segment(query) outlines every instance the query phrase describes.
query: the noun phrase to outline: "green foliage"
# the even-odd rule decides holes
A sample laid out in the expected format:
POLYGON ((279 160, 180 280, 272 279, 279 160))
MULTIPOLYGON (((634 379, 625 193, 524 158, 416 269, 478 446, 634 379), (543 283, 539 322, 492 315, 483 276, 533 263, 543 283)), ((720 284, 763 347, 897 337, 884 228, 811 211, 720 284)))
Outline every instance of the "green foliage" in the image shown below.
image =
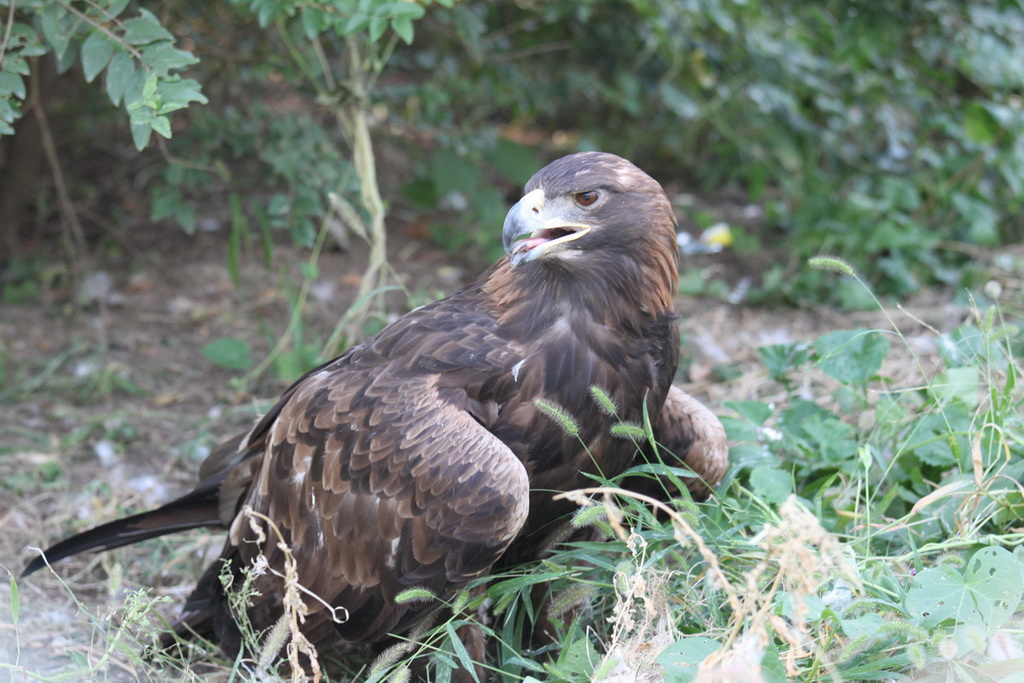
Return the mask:
POLYGON ((19 3, 12 1, 0 5, 13 8, 15 21, 10 24, 10 39, 0 44, 0 135, 14 133, 12 124, 20 115, 20 103, 27 95, 24 78, 30 75, 30 63, 26 60, 53 52, 60 71, 79 63, 86 82, 92 83, 101 73, 106 73, 105 89, 113 105, 123 105, 128 115, 133 140, 138 150, 146 147, 153 131, 166 138, 172 135, 170 114, 194 102, 207 103, 197 81, 182 78, 180 72, 199 61, 190 53, 175 47, 175 39, 151 11, 139 8, 138 17, 122 18, 128 6, 127 0, 102 0, 81 9, 74 4, 53 0, 19 3))
MULTIPOLYGON (((1024 110, 1019 106, 1024 20, 1020 2, 877 3, 853 6, 846 2, 772 4, 710 0, 681 3, 587 1, 540 6, 508 2, 458 4, 451 13, 438 13, 436 31, 417 38, 416 50, 395 52, 395 68, 420 75, 414 83, 382 88, 381 95, 416 116, 412 123, 457 147, 492 132, 494 120, 559 134, 561 144, 581 148, 600 147, 629 155, 656 172, 659 166, 685 173, 706 191, 738 186, 765 206, 765 226, 746 246, 748 252, 775 250, 779 258, 750 296, 782 295, 797 302, 826 293, 821 273, 793 270, 798 260, 826 249, 850 260, 888 293, 904 293, 930 282, 958 283, 967 275, 964 251, 952 243, 992 247, 1013 238, 1024 176, 1024 110)), ((840 286, 833 297, 843 300, 858 289, 840 286)))
POLYGON ((533 149, 540 142, 563 149, 602 147, 626 154, 670 181, 683 174, 708 191, 737 187, 765 207, 763 227, 738 233, 744 253, 778 252, 749 297, 782 296, 798 302, 822 293, 851 308, 865 305, 861 290, 846 283, 826 292, 824 274, 793 269, 801 258, 827 249, 849 260, 887 293, 902 294, 928 283, 963 284, 973 277, 967 255, 1012 240, 1024 182, 1024 112, 1019 105, 1024 19, 1019 1, 937 2, 851 7, 845 2, 761 4, 705 0, 683 3, 597 0, 541 5, 511 2, 419 2, 235 0, 229 6, 179 1, 168 4, 170 16, 198 42, 226 42, 230 49, 206 51, 200 64, 154 14, 119 0, 88 4, 36 0, 13 4, 15 21, 0 51, 0 134, 9 133, 24 100, 31 59, 52 52, 63 69, 77 63, 90 83, 102 77, 110 100, 125 107, 136 144, 144 147, 152 131, 171 135, 170 114, 212 96, 214 106, 195 109, 173 133, 183 140, 153 195, 153 218, 172 217, 190 232, 197 224, 191 202, 207 193, 244 191, 247 212, 261 225, 286 228, 300 244, 310 245, 319 228, 336 220, 330 193, 352 197, 361 191, 337 132, 349 126, 344 111, 353 103, 401 131, 395 141, 413 164, 401 192, 418 207, 440 210, 428 227, 430 238, 449 249, 497 255, 487 229, 499 223, 508 202, 495 184, 518 185, 539 165, 533 149), (351 60, 349 39, 360 42, 359 59, 374 74, 369 91, 356 86, 343 74, 351 60), (237 161, 259 159, 261 177, 238 177, 237 161), (430 10, 431 32, 414 31, 430 10), (180 77, 187 67, 203 86, 194 81, 180 77), (254 184, 269 190, 251 199, 254 184), (396 78, 376 78, 387 67, 396 78))
POLYGON ((208 343, 200 348, 199 352, 211 362, 221 367, 234 370, 248 370, 252 365, 252 360, 250 346, 245 340, 234 338, 219 338, 208 343))
POLYGON ((912 622, 926 628, 933 628, 946 622, 960 626, 974 626, 991 633, 1003 626, 1020 607, 1024 591, 1024 569, 1019 558, 1002 546, 986 546, 975 552, 963 571, 950 564, 927 568, 916 574, 904 599, 905 608, 912 622))

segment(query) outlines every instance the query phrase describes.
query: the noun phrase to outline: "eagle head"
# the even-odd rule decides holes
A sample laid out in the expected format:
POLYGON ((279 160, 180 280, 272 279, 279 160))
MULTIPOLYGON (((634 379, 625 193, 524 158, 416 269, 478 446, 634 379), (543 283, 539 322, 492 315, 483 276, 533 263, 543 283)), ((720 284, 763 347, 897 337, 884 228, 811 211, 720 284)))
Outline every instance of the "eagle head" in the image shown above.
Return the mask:
POLYGON ((556 259, 562 262, 596 252, 606 254, 610 251, 639 253, 638 245, 646 244, 675 253, 677 221, 670 204, 660 184, 629 161, 613 154, 600 152, 582 152, 558 159, 535 174, 526 184, 524 197, 510 209, 503 226, 503 244, 511 265, 516 267, 533 262, 556 259))

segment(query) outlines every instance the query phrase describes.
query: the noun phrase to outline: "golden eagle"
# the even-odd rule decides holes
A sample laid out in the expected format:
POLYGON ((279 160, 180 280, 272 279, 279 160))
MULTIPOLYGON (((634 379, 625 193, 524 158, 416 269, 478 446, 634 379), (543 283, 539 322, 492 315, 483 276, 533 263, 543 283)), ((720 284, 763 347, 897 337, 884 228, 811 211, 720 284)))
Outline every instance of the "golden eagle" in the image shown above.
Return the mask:
MULTIPOLYGON (((677 222, 662 186, 630 162, 608 153, 583 152, 555 160, 528 181, 523 198, 510 209, 501 234, 507 254, 464 290, 408 313, 370 339, 298 379, 248 433, 224 443, 202 464, 196 489, 161 508, 106 524, 63 541, 44 552, 49 563, 86 550, 108 549, 195 527, 220 527, 229 531, 221 557, 201 576, 176 625, 177 633, 202 635, 235 652, 242 644, 219 575, 226 560, 236 580, 262 556, 271 570, 258 574, 248 618, 257 629, 272 627, 282 615, 284 555, 275 538, 261 540, 242 510, 248 508, 274 522, 295 559, 298 583, 320 600, 308 599, 303 633, 314 646, 336 641, 377 642, 409 630, 436 608, 437 603, 394 601, 397 593, 421 586, 444 600, 477 576, 536 557, 574 506, 555 494, 591 485, 592 474, 615 478, 638 461, 636 444, 609 434, 615 421, 642 422, 646 405, 658 441, 700 476, 689 487, 698 498, 721 480, 726 464, 725 436, 719 422, 705 407, 672 385, 680 344, 673 303, 678 277, 677 222), (559 406, 579 422, 578 436, 570 435, 538 407, 538 398, 559 406), (617 420, 603 412, 590 392, 598 386, 620 407, 617 420)), ((41 556, 27 565, 26 575, 46 565, 41 556)))

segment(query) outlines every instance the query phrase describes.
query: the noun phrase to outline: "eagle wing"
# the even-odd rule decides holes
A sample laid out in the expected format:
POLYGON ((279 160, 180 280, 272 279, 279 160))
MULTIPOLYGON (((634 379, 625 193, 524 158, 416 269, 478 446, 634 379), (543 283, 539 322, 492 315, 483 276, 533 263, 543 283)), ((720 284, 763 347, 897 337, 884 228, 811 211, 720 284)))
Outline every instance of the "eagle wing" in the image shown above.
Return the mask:
MULTIPOLYGON (((283 572, 285 556, 272 532, 262 544, 242 510, 243 504, 273 521, 297 563, 298 583, 320 599, 306 601, 314 623, 304 629, 313 642, 333 631, 348 641, 373 641, 407 628, 437 603, 394 603, 394 597, 406 588, 422 587, 442 599, 488 569, 520 532, 529 511, 529 483, 526 469, 510 448, 485 428, 485 411, 475 399, 475 388, 500 367, 509 345, 489 333, 486 315, 457 310, 450 299, 443 312, 421 309, 388 333, 304 377, 249 437, 250 444, 263 443, 259 459, 242 458, 225 484, 252 478, 243 499, 222 501, 222 514, 235 508, 225 555, 237 569, 254 566, 262 555, 276 572, 283 572), (330 623, 332 606, 342 623, 330 623), (466 348, 474 350, 472 360, 463 355, 466 348), (451 325, 460 326, 460 334, 452 335, 451 325)), ((269 626, 281 613, 281 579, 270 571, 257 579, 258 602, 248 611, 257 628, 269 626)), ((209 594, 209 586, 197 588, 197 594, 209 594)), ((205 613, 192 609, 193 620, 205 613)))

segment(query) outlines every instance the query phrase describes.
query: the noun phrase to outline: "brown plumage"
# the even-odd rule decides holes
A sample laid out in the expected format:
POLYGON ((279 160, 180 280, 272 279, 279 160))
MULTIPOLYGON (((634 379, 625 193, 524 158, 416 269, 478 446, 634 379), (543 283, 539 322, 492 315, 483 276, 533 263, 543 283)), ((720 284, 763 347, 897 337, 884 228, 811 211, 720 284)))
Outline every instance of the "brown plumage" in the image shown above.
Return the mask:
MULTIPOLYGON (((446 599, 475 576, 534 557, 573 506, 554 494, 592 484, 590 472, 613 477, 627 470, 638 456, 631 442, 610 436, 613 421, 596 405, 589 388, 596 384, 615 400, 622 420, 641 422, 645 401, 659 441, 703 478, 689 488, 702 498, 723 476, 726 460, 724 432, 712 413, 672 385, 680 345, 672 303, 677 284, 676 220, 660 185, 628 161, 610 154, 586 152, 556 160, 529 180, 524 198, 511 209, 502 232, 507 255, 462 291, 409 313, 372 338, 298 380, 248 434, 221 445, 202 466, 196 490, 158 510, 111 523, 59 543, 46 553, 50 562, 87 549, 107 549, 182 529, 216 525, 229 529, 223 554, 236 578, 261 555, 280 573, 285 559, 273 539, 259 544, 242 509, 245 505, 273 521, 296 557, 299 583, 348 618, 336 624, 323 604, 310 598, 304 631, 314 645, 340 639, 373 643, 410 629, 436 606, 425 602, 395 604, 396 593, 421 586, 446 599), (536 406, 537 398, 556 403, 578 420, 580 437, 570 436, 536 406)), ((219 561, 204 573, 181 615, 177 630, 209 636, 234 651, 241 643, 218 578, 219 561)), ((273 571, 257 577, 250 619, 258 629, 272 625, 281 614, 282 584, 273 571)), ((37 558, 25 573, 44 566, 37 558)))

